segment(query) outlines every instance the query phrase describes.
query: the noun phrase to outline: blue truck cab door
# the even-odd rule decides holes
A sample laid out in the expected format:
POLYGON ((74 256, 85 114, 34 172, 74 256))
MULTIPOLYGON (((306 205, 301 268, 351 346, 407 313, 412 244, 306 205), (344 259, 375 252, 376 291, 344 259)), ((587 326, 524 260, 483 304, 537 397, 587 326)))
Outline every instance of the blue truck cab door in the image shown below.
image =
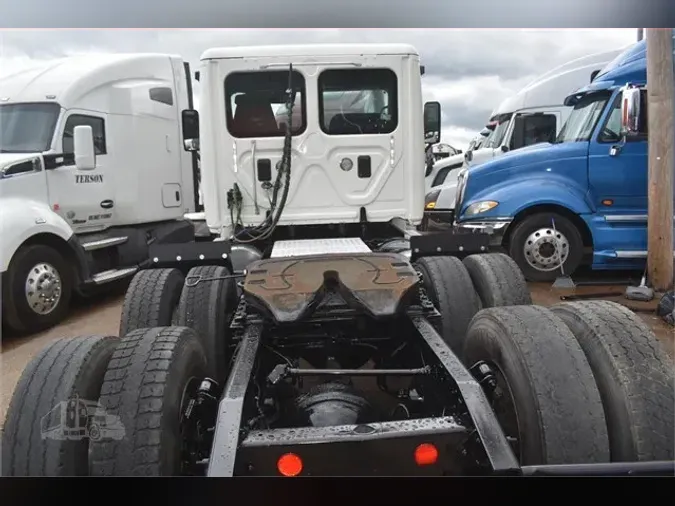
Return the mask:
POLYGON ((621 123, 621 93, 617 90, 611 97, 607 109, 598 122, 589 147, 589 199, 597 212, 588 218, 593 237, 594 248, 593 263, 595 268, 610 267, 617 268, 617 263, 631 267, 636 260, 646 258, 647 242, 648 150, 646 126, 646 90, 642 90, 641 96, 644 131, 639 136, 623 139, 620 133, 621 123))

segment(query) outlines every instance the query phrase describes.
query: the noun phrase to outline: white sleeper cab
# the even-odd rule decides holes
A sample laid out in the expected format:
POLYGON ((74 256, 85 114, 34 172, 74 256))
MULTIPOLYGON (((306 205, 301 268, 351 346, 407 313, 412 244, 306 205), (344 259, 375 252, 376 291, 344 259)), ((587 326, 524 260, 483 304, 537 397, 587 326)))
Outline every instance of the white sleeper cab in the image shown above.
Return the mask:
POLYGON ((60 59, 0 79, 0 269, 2 273, 2 324, 15 332, 33 332, 54 325, 66 315, 73 291, 88 294, 92 288, 133 275, 147 258, 148 243, 193 241, 194 229, 182 216, 196 210, 197 155, 184 150, 181 135, 181 110, 193 108, 190 70, 179 56, 156 54, 95 54, 60 59))

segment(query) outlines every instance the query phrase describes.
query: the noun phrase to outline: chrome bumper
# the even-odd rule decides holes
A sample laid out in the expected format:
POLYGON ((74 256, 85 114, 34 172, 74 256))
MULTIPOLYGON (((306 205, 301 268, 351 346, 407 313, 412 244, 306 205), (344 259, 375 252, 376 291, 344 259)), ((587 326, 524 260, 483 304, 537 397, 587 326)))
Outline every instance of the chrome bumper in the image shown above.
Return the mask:
POLYGON ((491 236, 490 241, 490 246, 501 246, 506 232, 513 220, 509 218, 510 219, 498 219, 486 221, 455 223, 454 227, 457 229, 475 231, 486 233, 491 236))

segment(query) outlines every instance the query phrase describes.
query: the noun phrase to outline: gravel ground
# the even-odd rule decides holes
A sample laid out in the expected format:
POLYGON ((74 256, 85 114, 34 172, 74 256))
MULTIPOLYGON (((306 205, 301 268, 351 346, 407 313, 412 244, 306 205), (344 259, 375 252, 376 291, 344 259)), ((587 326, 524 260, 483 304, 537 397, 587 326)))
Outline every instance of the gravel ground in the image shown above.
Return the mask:
MULTIPOLYGON (((2 352, 0 356, 0 424, 4 423, 5 415, 12 393, 23 369, 34 355, 46 345, 61 337, 99 334, 108 335, 117 335, 123 297, 122 289, 110 295, 95 298, 84 303, 80 302, 73 310, 69 318, 60 325, 45 332, 26 337, 16 337, 4 335, 2 339, 2 352)), ((671 357, 675 357, 674 349, 675 332, 659 318, 647 313, 638 312, 654 331, 671 357)), ((654 308, 658 301, 657 299, 647 304, 629 303, 622 297, 624 287, 608 286, 580 287, 575 293, 588 293, 615 292, 620 295, 613 297, 602 297, 609 300, 625 303, 632 308, 646 309, 654 308)), ((530 284, 534 303, 547 306, 559 302, 561 293, 552 291, 549 284, 530 284)))

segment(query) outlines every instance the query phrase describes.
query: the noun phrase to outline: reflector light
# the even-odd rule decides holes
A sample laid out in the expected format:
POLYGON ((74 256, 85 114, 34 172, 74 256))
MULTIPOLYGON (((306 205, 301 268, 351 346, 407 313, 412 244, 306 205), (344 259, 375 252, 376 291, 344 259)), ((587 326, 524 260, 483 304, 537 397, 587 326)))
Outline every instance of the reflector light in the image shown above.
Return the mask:
POLYGON ((423 443, 418 446, 415 451, 414 457, 416 462, 418 466, 431 465, 436 463, 438 459, 438 451, 434 445, 427 443, 423 443))
POLYGON ((288 453, 281 456, 278 461, 277 465, 279 473, 284 476, 290 477, 299 475, 302 471, 303 465, 302 461, 299 456, 292 453, 288 453))

